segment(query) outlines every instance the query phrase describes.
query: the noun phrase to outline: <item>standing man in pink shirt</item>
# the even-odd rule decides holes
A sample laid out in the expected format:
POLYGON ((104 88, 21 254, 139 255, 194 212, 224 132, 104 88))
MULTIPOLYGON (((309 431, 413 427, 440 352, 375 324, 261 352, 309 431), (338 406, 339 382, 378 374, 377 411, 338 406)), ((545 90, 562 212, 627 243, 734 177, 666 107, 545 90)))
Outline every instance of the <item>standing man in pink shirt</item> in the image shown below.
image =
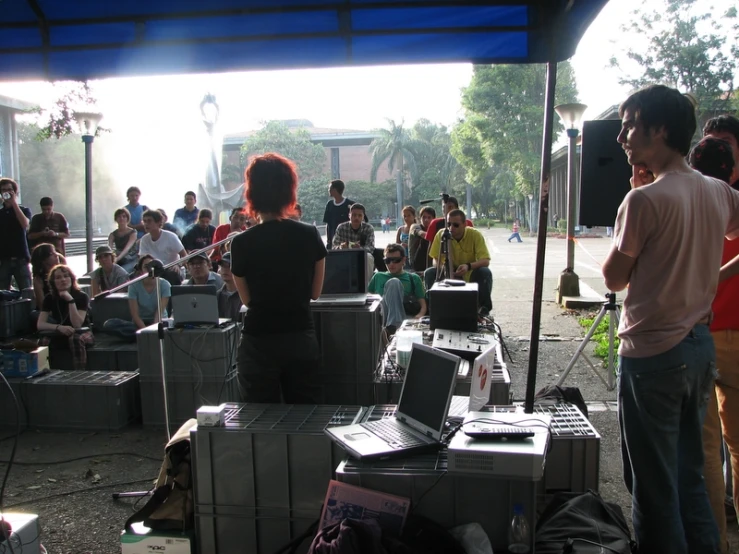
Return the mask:
POLYGON ((724 237, 739 237, 739 194, 722 181, 704 176, 690 168, 685 159, 697 126, 693 103, 676 90, 663 86, 652 86, 631 95, 618 109, 623 125, 618 137, 633 168, 632 188, 618 209, 612 248, 602 268, 607 288, 618 292, 628 287, 620 327, 619 413, 625 482, 632 495, 633 525, 640 552, 655 554, 719 553, 719 537, 703 479, 704 459, 701 433, 709 394, 715 377, 715 350, 710 331, 711 305, 718 283, 724 237))

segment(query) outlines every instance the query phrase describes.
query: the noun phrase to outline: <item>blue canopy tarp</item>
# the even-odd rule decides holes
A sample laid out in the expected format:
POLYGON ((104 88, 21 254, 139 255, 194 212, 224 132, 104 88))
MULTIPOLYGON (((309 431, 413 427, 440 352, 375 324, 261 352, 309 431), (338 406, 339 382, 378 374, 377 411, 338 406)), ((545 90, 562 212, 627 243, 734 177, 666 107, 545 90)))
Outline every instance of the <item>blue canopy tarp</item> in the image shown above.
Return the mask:
POLYGON ((478 63, 521 63, 561 61, 572 56, 584 31, 608 0, 511 0, 507 1, 355 0, 1 0, 0 5, 0 80, 38 79, 53 80, 83 80, 117 76, 223 72, 260 69, 322 67, 403 63, 469 62, 478 63))

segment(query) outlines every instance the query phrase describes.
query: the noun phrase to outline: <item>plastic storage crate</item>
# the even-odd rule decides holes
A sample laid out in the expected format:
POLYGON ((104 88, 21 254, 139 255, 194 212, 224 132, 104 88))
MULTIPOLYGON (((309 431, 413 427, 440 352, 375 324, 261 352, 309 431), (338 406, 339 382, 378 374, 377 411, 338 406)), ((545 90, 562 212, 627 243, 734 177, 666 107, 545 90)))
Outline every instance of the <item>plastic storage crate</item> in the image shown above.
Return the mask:
MULTIPOLYGON (((224 554, 271 554, 290 540, 301 534, 318 518, 329 482, 344 454, 322 431, 328 427, 359 422, 364 412, 360 406, 231 404, 227 408, 225 427, 199 427, 191 431, 195 501, 196 527, 200 552, 224 554)), ((299 552, 306 552, 307 541, 299 552)))
POLYGON ((590 489, 597 491, 599 487, 600 453, 600 435, 580 410, 574 405, 565 403, 550 405, 537 405, 534 409, 536 413, 546 414, 552 417, 551 430, 552 434, 551 449, 547 456, 544 476, 540 484, 540 493, 547 495, 562 491, 571 492, 585 492, 590 489))
POLYGON ((52 370, 48 375, 24 381, 21 392, 27 410, 29 427, 34 428, 94 430, 118 430, 137 420, 139 416, 138 376, 137 372, 64 371, 52 370))
POLYGON ((32 300, 22 298, 21 299, 5 302, 0 302, 0 338, 6 338, 26 334, 31 331, 31 322, 30 317, 32 300))
MULTIPOLYGON (((162 347, 164 355, 166 374, 179 378, 190 377, 197 379, 221 378, 236 362, 236 357, 239 340, 237 324, 232 323, 223 327, 196 329, 166 329, 162 347)), ((161 380, 161 356, 157 325, 151 325, 137 333, 139 371, 142 378, 157 377, 161 380)))
MULTIPOLYGON (((337 469, 337 481, 410 498, 414 513, 428 517, 447 528, 467 523, 478 522, 488 534, 495 552, 507 550, 508 527, 513 515, 512 508, 514 504, 522 503, 532 530, 532 542, 536 510, 536 483, 532 481, 500 479, 460 474, 447 474, 447 454, 445 448, 438 453, 418 455, 402 459, 368 462, 347 458, 337 469)), ((395 413, 395 406, 389 405, 372 406, 362 421, 371 421, 388 417, 395 413)))
MULTIPOLYGON (((225 372, 221 377, 204 377, 200 379, 191 377, 171 376, 167 373, 167 398, 169 410, 170 423, 177 427, 189 419, 196 417, 196 410, 204 405, 218 405, 225 402, 232 402, 240 400, 240 394, 238 389, 237 374, 234 366, 229 372, 225 372)), ((164 408, 163 388, 161 374, 157 376, 140 376, 141 405, 142 421, 145 426, 165 426, 166 422, 164 408)))
POLYGON ((351 405, 355 404, 368 406, 374 403, 374 388, 373 377, 380 353, 382 328, 382 317, 379 300, 372 303, 357 307, 311 306, 322 358, 322 365, 319 381, 323 387, 325 404, 340 404, 351 405))

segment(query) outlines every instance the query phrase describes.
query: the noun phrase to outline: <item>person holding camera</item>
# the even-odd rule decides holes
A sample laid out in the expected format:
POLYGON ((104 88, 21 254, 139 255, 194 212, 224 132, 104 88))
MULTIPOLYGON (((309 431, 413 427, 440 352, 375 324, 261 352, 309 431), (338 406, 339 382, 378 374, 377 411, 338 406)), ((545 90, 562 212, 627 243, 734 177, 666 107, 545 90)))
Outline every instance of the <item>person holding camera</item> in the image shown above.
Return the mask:
POLYGON ((52 244, 57 252, 63 256, 66 254, 65 249, 65 239, 69 237, 69 229, 67 221, 63 214, 54 211, 54 206, 53 199, 49 197, 43 197, 40 201, 41 213, 33 216, 30 221, 30 225, 28 231, 28 238, 29 246, 32 250, 36 245, 43 243, 48 243, 52 244))
POLYGON ((10 288, 12 278, 14 277, 19 290, 31 288, 32 282, 29 267, 30 256, 26 234, 32 214, 29 209, 19 204, 17 200, 18 192, 18 185, 13 179, 0 177, 0 194, 2 198, 2 208, 0 208, 0 252, 0 289, 6 290, 10 288))
POLYGON ((393 243, 385 248, 383 260, 389 271, 374 273, 368 285, 368 292, 382 295, 382 309, 384 324, 388 337, 392 336, 403 320, 412 317, 419 319, 427 314, 427 306, 425 298, 425 290, 421 278, 415 273, 403 271, 406 264, 405 248, 401 244, 393 243))

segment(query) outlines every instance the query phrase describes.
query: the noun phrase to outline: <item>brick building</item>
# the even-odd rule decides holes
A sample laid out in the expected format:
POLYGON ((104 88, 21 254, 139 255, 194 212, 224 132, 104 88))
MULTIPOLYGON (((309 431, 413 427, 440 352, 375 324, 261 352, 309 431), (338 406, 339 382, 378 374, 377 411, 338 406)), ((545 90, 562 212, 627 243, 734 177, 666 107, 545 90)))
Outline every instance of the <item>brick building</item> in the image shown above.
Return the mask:
MULTIPOLYGON (((369 131, 321 128, 314 127, 310 121, 304 120, 289 120, 285 122, 291 130, 305 129, 310 133, 311 141, 315 144, 320 144, 324 149, 326 155, 324 163, 324 173, 330 175, 332 179, 341 179, 346 182, 354 180, 369 181, 372 162, 369 146, 372 141, 377 135, 369 131)), ((223 143, 224 163, 238 166, 240 162, 240 149, 243 144, 255 131, 229 134, 224 137, 223 143)), ((381 182, 392 178, 385 162, 378 171, 377 181, 381 182)))

